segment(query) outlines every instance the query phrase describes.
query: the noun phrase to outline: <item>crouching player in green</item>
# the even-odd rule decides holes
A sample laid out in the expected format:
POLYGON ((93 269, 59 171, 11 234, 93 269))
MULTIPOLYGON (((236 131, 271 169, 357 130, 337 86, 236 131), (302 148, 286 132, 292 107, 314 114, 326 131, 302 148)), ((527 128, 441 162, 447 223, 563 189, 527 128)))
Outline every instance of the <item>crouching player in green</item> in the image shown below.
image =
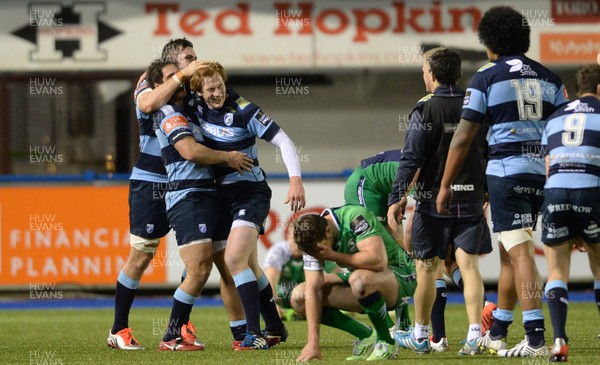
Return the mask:
POLYGON ((300 217, 294 225, 294 241, 304 253, 305 282, 296 287, 292 296, 292 306, 298 312, 306 316, 308 328, 308 340, 297 360, 302 362, 321 357, 319 338, 320 323, 348 332, 357 337, 352 355, 346 360, 381 360, 395 357, 395 344, 389 333, 389 328, 394 325, 387 310, 407 305, 415 290, 416 280, 414 263, 372 212, 361 206, 346 205, 338 208, 327 209, 320 215, 310 214, 300 217), (349 273, 323 274, 323 260, 330 260, 348 269, 349 273), (373 325, 372 329, 340 311, 366 312, 373 325))
MULTIPOLYGON (((291 306, 291 298, 294 288, 299 284, 305 281, 303 266, 302 252, 293 240, 293 227, 290 226, 286 235, 287 239, 271 246, 267 252, 263 266, 263 270, 274 290, 274 297, 276 302, 279 315, 282 320, 289 320, 300 319, 298 315, 291 306)), ((333 273, 342 271, 333 261, 325 261, 323 270, 327 273, 333 273)))

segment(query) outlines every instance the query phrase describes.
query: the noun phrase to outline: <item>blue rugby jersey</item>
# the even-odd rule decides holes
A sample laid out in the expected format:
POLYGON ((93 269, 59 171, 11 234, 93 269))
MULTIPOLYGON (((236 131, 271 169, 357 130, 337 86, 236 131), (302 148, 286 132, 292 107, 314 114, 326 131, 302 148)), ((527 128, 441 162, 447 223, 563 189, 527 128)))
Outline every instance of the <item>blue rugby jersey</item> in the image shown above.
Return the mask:
POLYGON ((152 116, 141 111, 137 106, 137 98, 142 92, 151 88, 147 80, 145 80, 139 84, 134 92, 134 101, 136 105, 136 115, 138 123, 139 137, 139 146, 140 152, 137 160, 133 168, 130 180, 137 180, 161 183, 167 183, 167 173, 162 161, 160 145, 154 131, 152 116))
POLYGON ((199 143, 203 143, 202 132, 198 121, 192 113, 186 113, 176 105, 168 104, 153 114, 154 121, 157 128, 155 132, 160 145, 168 177, 167 191, 165 198, 167 211, 190 192, 195 191, 216 191, 212 166, 197 164, 182 157, 173 145, 186 136, 191 136, 199 143))
POLYGON ((600 187, 600 100, 590 95, 573 101, 555 112, 549 119, 545 127, 542 142, 545 151, 549 158, 549 177, 544 188, 561 188, 574 189, 600 187))
POLYGON ((542 133, 545 121, 559 106, 568 101, 563 83, 556 75, 539 63, 524 56, 501 57, 480 68, 470 81, 464 100, 462 118, 475 123, 486 123, 489 127, 487 137, 489 148, 486 174, 494 176, 520 178, 541 181, 545 179, 544 160, 540 158, 542 133))
POLYGON ((216 184, 228 184, 243 181, 250 181, 257 182, 265 180, 264 172, 258 165, 258 151, 256 143, 256 137, 269 141, 276 135, 280 128, 277 124, 262 111, 260 107, 244 99, 232 89, 228 89, 226 101, 220 109, 209 109, 204 100, 199 100, 197 107, 197 113, 199 117, 206 146, 215 150, 230 151, 238 151, 244 153, 255 161, 251 172, 246 171, 242 175, 232 168, 220 166, 215 166, 216 184))

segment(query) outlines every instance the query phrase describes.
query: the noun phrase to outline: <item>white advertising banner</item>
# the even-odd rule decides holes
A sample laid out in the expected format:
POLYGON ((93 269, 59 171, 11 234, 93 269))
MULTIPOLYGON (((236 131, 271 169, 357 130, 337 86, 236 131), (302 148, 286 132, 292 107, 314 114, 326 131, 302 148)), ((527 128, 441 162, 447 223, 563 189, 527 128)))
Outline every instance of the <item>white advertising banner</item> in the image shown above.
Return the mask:
MULTIPOLYGON (((485 62, 485 53, 477 38, 476 29, 479 20, 485 11, 498 3, 493 1, 445 0, 420 1, 377 0, 261 1, 217 0, 144 1, 140 0, 120 1, 109 0, 91 1, 76 0, 19 2, 1 0, 0 42, 4 50, 0 65, 1 71, 21 71, 138 70, 144 68, 159 55, 164 44, 170 39, 184 36, 192 41, 200 58, 218 60, 229 68, 267 70, 290 67, 304 69, 351 67, 419 67, 421 51, 433 45, 444 45, 461 50, 465 61, 485 62)), ((531 48, 528 55, 543 62, 566 64, 593 62, 600 47, 600 3, 596 0, 561 0, 527 1, 505 0, 501 5, 511 5, 526 16, 531 26, 531 48)))
MULTIPOLYGON (((284 231, 294 217, 291 213, 288 206, 283 204, 288 190, 289 185, 282 181, 274 181, 269 184, 274 193, 271 203, 271 209, 266 226, 266 234, 262 236, 258 245, 259 263, 263 263, 266 256, 267 247, 284 239, 284 231)), ((308 204, 304 212, 319 213, 325 208, 343 205, 344 181, 308 181, 304 183, 308 204)), ((479 265, 482 277, 485 282, 491 284, 496 283, 500 270, 500 260, 497 245, 497 234, 492 234, 492 245, 494 249, 491 254, 481 256, 479 265)), ((167 266, 167 282, 174 284, 179 283, 183 266, 180 260, 174 236, 170 233, 167 240, 168 245, 167 256, 167 261, 159 263, 167 266)), ((576 251, 572 253, 571 274, 571 281, 594 281, 590 269, 587 254, 576 251)), ((541 228, 538 220, 538 227, 534 234, 534 239, 536 246, 536 253, 535 258, 537 266, 543 279, 546 280, 548 272, 540 237, 541 233, 541 228)), ((218 287, 219 279, 218 271, 214 268, 206 286, 214 288, 218 287)), ((489 226, 489 213, 488 209, 487 214, 489 226)), ((408 206, 412 210, 412 203, 408 206)))

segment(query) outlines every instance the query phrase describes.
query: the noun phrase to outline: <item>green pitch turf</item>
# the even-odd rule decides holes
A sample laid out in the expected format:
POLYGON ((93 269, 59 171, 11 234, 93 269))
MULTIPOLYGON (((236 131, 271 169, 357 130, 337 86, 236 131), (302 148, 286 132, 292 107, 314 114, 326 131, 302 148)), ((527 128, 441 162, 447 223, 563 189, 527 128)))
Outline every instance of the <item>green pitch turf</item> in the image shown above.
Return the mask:
MULTIPOLYGON (((109 349, 106 345, 107 334, 112 322, 113 311, 109 309, 79 310, 32 310, 22 311, 6 310, 0 312, 1 343, 0 348, 0 364, 60 365, 75 364, 175 364, 233 364, 238 365, 255 364, 285 365, 294 363, 306 340, 306 321, 286 322, 291 336, 287 342, 269 350, 238 352, 232 351, 227 317, 223 308, 202 307, 194 309, 192 317, 200 339, 206 343, 207 349, 201 352, 158 352, 157 348, 168 319, 169 308, 133 308, 130 325, 135 330, 134 334, 147 349, 142 351, 119 351, 109 349)), ((547 359, 504 359, 489 355, 462 357, 457 354, 460 340, 464 338, 467 328, 464 305, 450 304, 446 312, 447 332, 451 348, 449 352, 418 355, 408 350, 399 350, 395 363, 416 364, 502 364, 537 365, 549 363, 547 359)), ((569 364, 600 364, 600 318, 594 303, 571 303, 569 307, 568 332, 570 340, 569 364)), ((342 364, 352 349, 352 337, 340 331, 322 326, 321 334, 323 359, 317 364, 342 364)), ((512 325, 508 342, 512 346, 523 338, 520 313, 515 311, 515 324, 512 325)), ((546 337, 549 342, 553 338, 549 317, 546 317, 547 332, 546 337)), ((358 319, 368 323, 367 317, 359 314, 358 319)))

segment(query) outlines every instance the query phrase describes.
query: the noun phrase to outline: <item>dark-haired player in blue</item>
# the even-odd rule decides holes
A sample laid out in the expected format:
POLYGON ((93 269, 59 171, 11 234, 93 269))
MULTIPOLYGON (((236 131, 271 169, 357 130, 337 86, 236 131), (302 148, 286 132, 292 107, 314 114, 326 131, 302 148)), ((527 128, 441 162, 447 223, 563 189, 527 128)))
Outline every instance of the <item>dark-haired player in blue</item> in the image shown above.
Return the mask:
MULTIPOLYGON (((212 242, 213 233, 218 215, 218 206, 213 169, 207 165, 224 164, 238 172, 250 171, 253 162, 242 153, 234 151, 215 151, 203 145, 203 138, 199 122, 195 116, 194 111, 184 103, 186 92, 183 86, 173 95, 169 102, 152 116, 157 128, 155 132, 161 148, 161 152, 168 176, 168 185, 165 201, 169 223, 175 232, 178 247, 187 275, 175 293, 168 328, 159 346, 159 350, 180 351, 204 350, 204 345, 196 337, 194 327, 189 320, 192 307, 210 274, 214 249, 212 242)), ((179 71, 174 63, 157 61, 157 66, 149 70, 148 77, 155 86, 165 82, 179 71)))
MULTIPOLYGON (((136 112, 140 140, 139 144, 140 152, 130 177, 129 199, 130 213, 130 251, 127 263, 119 273, 116 284, 114 321, 107 340, 107 345, 115 349, 130 350, 139 350, 144 349, 133 335, 128 323, 129 313, 142 276, 156 252, 161 238, 165 236, 170 230, 168 222, 164 200, 167 183, 167 175, 160 154, 160 147, 153 128, 152 116, 143 112, 136 104, 136 112)), ((133 99, 137 100, 140 93, 146 89, 147 81, 136 88, 133 99)), ((149 70, 154 66, 150 65, 149 70)))
POLYGON ((441 186, 437 199, 437 211, 448 212, 448 203, 451 197, 450 187, 464 162, 467 152, 481 125, 486 124, 489 128, 487 136, 489 150, 486 174, 494 232, 499 232, 499 244, 501 267, 498 283, 498 308, 493 312, 494 324, 478 344, 504 357, 547 356, 548 352, 544 338, 544 320, 542 312, 542 282, 534 260, 534 249, 531 230, 535 225, 542 201, 545 176, 544 162, 540 157, 541 140, 544 123, 556 108, 567 101, 564 85, 556 75, 539 63, 525 56, 530 44, 530 28, 525 17, 519 12, 509 7, 500 6, 491 8, 484 14, 478 26, 478 35, 491 62, 479 69, 470 81, 465 97, 461 121, 451 143, 441 186), (526 338, 513 348, 508 350, 505 340, 517 300, 521 303, 526 338))
POLYGON ((279 148, 290 179, 290 187, 285 203, 290 203, 292 212, 297 212, 305 206, 305 192, 302 184, 300 164, 294 143, 287 135, 261 108, 238 95, 234 90, 224 87, 227 76, 223 67, 217 63, 209 63, 206 67, 197 71, 190 80, 191 87, 201 98, 197 111, 201 121, 207 147, 225 151, 240 150, 255 161, 251 172, 242 174, 230 169, 215 169, 215 173, 221 206, 225 208, 232 223, 225 254, 225 260, 234 280, 245 314, 248 333, 238 349, 243 350, 265 349, 287 339, 287 331, 278 314, 273 297, 273 291, 266 276, 260 267, 257 256, 257 242, 270 208, 271 190, 267 184, 265 174, 258 164, 257 137, 267 141, 279 148), (261 333, 260 320, 262 314, 267 329, 261 333))
POLYGON ((542 240, 545 246, 544 252, 547 260, 549 273, 545 291, 554 332, 554 343, 550 348, 551 361, 567 361, 569 347, 565 328, 568 304, 568 281, 572 248, 577 239, 581 240, 587 251, 592 272, 594 276, 594 287, 596 302, 600 309, 600 64, 591 64, 580 69, 576 76, 576 86, 580 97, 557 111, 549 118, 544 130, 542 142, 547 155, 548 179, 545 186, 544 201, 542 208, 542 240))

